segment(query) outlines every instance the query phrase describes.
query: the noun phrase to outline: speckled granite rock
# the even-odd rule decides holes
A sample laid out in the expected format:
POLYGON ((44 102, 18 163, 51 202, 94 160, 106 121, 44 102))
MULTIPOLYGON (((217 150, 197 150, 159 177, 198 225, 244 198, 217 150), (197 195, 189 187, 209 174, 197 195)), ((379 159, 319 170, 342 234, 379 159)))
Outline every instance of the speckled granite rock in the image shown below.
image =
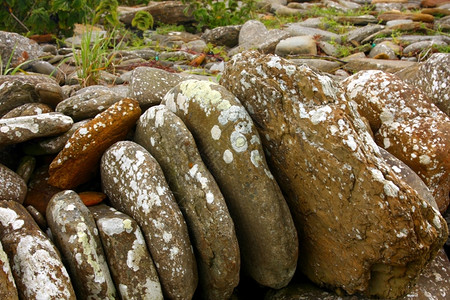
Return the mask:
POLYGON ((77 193, 73 191, 67 190, 54 195, 48 204, 46 213, 48 225, 51 230, 54 241, 61 253, 67 266, 78 298, 83 299, 115 299, 116 295, 116 291, 106 262, 94 218, 87 207, 83 203, 77 193))
POLYGON ((162 103, 181 118, 193 135, 209 169, 222 191, 234 222, 241 252, 241 263, 246 272, 260 284, 275 288, 283 287, 290 281, 296 268, 298 248, 296 233, 288 207, 278 186, 266 164, 258 133, 250 117, 235 96, 221 86, 208 81, 189 80, 183 82, 167 93, 162 103))
POLYGON ((168 187, 161 169, 157 162, 142 146, 130 141, 124 141, 113 144, 104 154, 101 161, 101 178, 104 191, 108 196, 113 207, 127 214, 137 222, 144 234, 145 239, 157 269, 164 296, 170 299, 191 299, 197 286, 197 272, 196 263, 188 234, 187 226, 171 192, 168 187))
POLYGON ((3 299, 18 300, 18 294, 12 272, 10 266, 7 254, 4 252, 3 247, 0 240, 0 298, 3 299))
POLYGON ((359 72, 345 79, 342 84, 349 99, 357 102, 362 115, 367 118, 374 133, 377 144, 404 162, 418 174, 431 190, 441 212, 445 211, 450 202, 449 196, 450 186, 450 130, 450 118, 431 103, 424 93, 403 81, 395 75, 374 70, 359 72))
POLYGON ((63 133, 70 129, 74 121, 69 117, 59 113, 55 113, 47 113, 35 115, 10 118, 4 119, 0 119, 0 145, 6 145, 15 144, 41 137, 46 137, 63 133))
POLYGON ((162 300, 163 296, 158 276, 152 259, 147 249, 143 235, 137 223, 130 217, 112 208, 105 205, 97 205, 89 208, 95 219, 112 278, 114 282, 121 299, 135 299, 162 300))
POLYGON ((128 132, 135 124, 140 115, 141 110, 137 102, 131 99, 126 98, 116 103, 87 123, 81 126, 68 140, 64 148, 51 163, 49 170, 50 177, 48 181, 50 184, 63 189, 73 188, 82 183, 88 182, 98 170, 99 161, 104 151, 115 142, 124 138, 128 132))
POLYGON ((20 299, 76 299, 74 291, 68 274, 65 267, 62 262, 58 251, 49 239, 39 228, 33 219, 22 205, 14 201, 0 201, 0 239, 4 249, 10 259, 11 266, 20 299))
POLYGON ((224 199, 213 177, 204 164, 197 149, 194 139, 179 117, 162 105, 149 108, 139 119, 136 130, 134 140, 148 150, 160 164, 171 189, 183 214, 191 234, 191 240, 196 251, 199 271, 199 281, 203 299, 229 299, 239 281, 240 259, 239 248, 232 220, 230 216, 224 199))
POLYGON ((12 200, 22 204, 27 194, 27 186, 25 182, 18 174, 2 164, 0 164, 0 200, 12 200))
POLYGON ((305 66, 296 66, 276 56, 248 52, 236 56, 229 62, 221 81, 223 85, 238 96, 255 121, 274 172, 286 196, 299 232, 301 258, 299 268, 315 283, 335 289, 340 288, 351 294, 358 293, 384 298, 397 298, 408 292, 422 269, 436 254, 446 239, 448 232, 447 227, 440 214, 399 178, 383 160, 376 145, 357 111, 356 103, 347 101, 344 93, 329 77, 316 72, 305 66))

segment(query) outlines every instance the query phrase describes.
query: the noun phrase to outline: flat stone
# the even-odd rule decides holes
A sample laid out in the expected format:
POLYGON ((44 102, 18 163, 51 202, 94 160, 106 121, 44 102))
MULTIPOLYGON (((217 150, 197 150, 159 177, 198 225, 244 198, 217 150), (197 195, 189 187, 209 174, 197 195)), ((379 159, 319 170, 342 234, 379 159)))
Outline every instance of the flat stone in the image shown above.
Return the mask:
POLYGON ((157 272, 141 231, 138 224, 130 217, 112 208, 105 205, 97 205, 89 208, 95 219, 99 234, 111 275, 121 299, 147 299, 162 300, 163 296, 157 272))
POLYGON ((387 21, 386 23, 386 27, 398 26, 399 25, 410 24, 414 22, 413 20, 407 19, 398 19, 400 20, 395 20, 387 21))
POLYGON ((17 175, 18 175, 26 182, 24 183, 28 183, 31 177, 31 174, 34 172, 36 164, 36 160, 34 157, 30 156, 23 156, 20 161, 16 170, 17 175))
POLYGON ((118 10, 119 18, 120 22, 130 25, 135 15, 139 11, 146 11, 150 13, 153 17, 155 23, 159 22, 165 24, 173 24, 186 23, 195 21, 191 11, 185 12, 187 8, 187 4, 184 4, 180 1, 164 1, 162 2, 149 2, 147 6, 136 7, 120 6, 119 5, 118 10))
POLYGON ((301 36, 291 37, 280 41, 277 45, 275 49, 275 54, 282 56, 291 55, 300 55, 304 54, 309 55, 317 55, 317 49, 316 42, 311 36, 305 35, 307 36, 301 36))
POLYGON ((11 267, 18 293, 20 299, 36 299, 48 297, 51 299, 70 299, 75 300, 76 296, 67 271, 61 260, 59 252, 50 239, 43 233, 25 208, 17 202, 13 201, 0 201, 0 239, 4 250, 10 260, 11 267))
POLYGON ((417 42, 411 44, 407 46, 403 49, 403 55, 407 56, 409 55, 413 55, 417 53, 426 49, 430 49, 434 47, 443 47, 447 46, 447 43, 437 40, 436 41, 432 40, 431 41, 427 41, 417 42))
POLYGON ((2 117, 4 119, 19 117, 26 116, 38 115, 38 114, 54 112, 52 108, 46 104, 40 103, 27 103, 22 105, 11 110, 2 117))
POLYGON ((375 59, 367 58, 362 58, 360 59, 353 59, 348 62, 343 68, 348 71, 353 72, 357 72, 363 70, 381 70, 385 72, 389 72, 394 73, 412 65, 417 64, 416 62, 405 61, 395 60, 375 59))
MULTIPOLYGON (((325 29, 330 26, 325 22, 325 18, 323 17, 317 17, 315 18, 309 18, 301 22, 296 23, 299 24, 301 26, 314 28, 318 28, 325 29)), ((295 2, 290 2, 293 3, 295 2)))
POLYGON ((197 286, 197 269, 192 247, 189 239, 187 227, 182 215, 168 186, 158 162, 141 146, 131 141, 122 141, 116 143, 106 151, 102 158, 101 167, 101 177, 103 189, 108 196, 113 207, 125 213, 134 219, 139 225, 142 231, 157 269, 164 296, 170 299, 191 299, 197 286))
POLYGON ((373 23, 377 23, 378 21, 376 17, 371 15, 363 15, 361 16, 342 16, 336 17, 336 20, 341 23, 349 23, 355 25, 360 25, 360 26, 369 24, 373 23))
MULTIPOLYGON (((6 67, 6 66, 14 68, 18 66, 26 61, 31 60, 36 60, 42 53, 41 47, 34 41, 28 38, 16 33, 8 32, 4 31, 0 31, 0 54, 3 66, 6 67), (9 59, 10 61, 8 65, 9 59)), ((26 66, 21 66, 23 70, 26 66)))
POLYGON ((294 24, 289 24, 285 30, 291 34, 293 36, 302 36, 307 35, 317 37, 317 40, 324 41, 333 41, 339 44, 341 44, 341 36, 337 34, 329 32, 324 30, 302 26, 296 23, 292 23, 294 24))
POLYGON ((151 106, 160 104, 165 94, 172 88, 182 81, 193 77, 167 72, 161 69, 146 67, 137 67, 132 72, 128 97, 137 100, 139 104, 144 110, 151 106))
POLYGON ((49 170, 50 177, 48 181, 50 184, 63 189, 70 189, 89 181, 96 174, 101 157, 106 149, 116 142, 124 138, 140 116, 141 110, 136 100, 126 98, 116 103, 87 123, 81 126, 70 138, 67 142, 64 148, 51 163, 49 170))
POLYGON ((317 42, 317 46, 327 55, 329 56, 336 57, 338 56, 338 51, 336 47, 332 44, 327 42, 322 41, 318 41, 320 42, 317 42))
POLYGON ((206 30, 202 35, 202 39, 207 43, 211 43, 218 46, 235 47, 239 42, 239 36, 241 25, 232 25, 228 26, 223 26, 214 28, 210 30, 206 30))
POLYGON ((334 290, 339 288, 350 294, 361 293, 368 297, 397 298, 408 292, 414 281, 426 264, 439 250, 447 237, 448 231, 440 214, 398 177, 394 173, 381 157, 367 126, 361 119, 354 102, 347 100, 341 88, 330 78, 305 66, 296 66, 281 58, 252 51, 233 57, 222 77, 221 84, 239 97, 255 121, 275 175, 286 196, 299 232, 301 260, 299 267, 314 283, 334 290), (395 277, 395 285, 390 284, 395 277))
POLYGON ((46 212, 47 219, 54 241, 61 253, 68 268, 77 295, 84 297, 94 299, 115 299, 116 295, 116 290, 107 265, 95 221, 89 210, 83 203, 77 193, 70 190, 66 190, 54 195, 48 204, 46 212))
POLYGON ((330 61, 322 59, 290 59, 289 61, 297 65, 299 65, 304 64, 324 72, 332 72, 340 68, 343 64, 343 63, 336 61, 330 61))
POLYGON ((378 25, 369 25, 362 27, 349 31, 346 35, 348 41, 354 41, 359 42, 363 41, 366 37, 377 33, 385 28, 385 26, 376 24, 378 25))
POLYGON ((22 204, 23 203, 27 193, 27 186, 24 180, 18 174, 2 164, 0 164, 0 200, 10 200, 15 201, 22 204))
POLYGON ((59 113, 44 113, 42 114, 10 118, 6 119, 0 119, 0 145, 6 145, 15 144, 41 137, 46 137, 63 133, 70 129, 74 121, 69 117, 59 113))
POLYGON ((18 300, 18 294, 15 283, 10 266, 7 254, 4 252, 3 247, 0 240, 0 295, 1 299, 5 299, 18 300))
POLYGON ((220 85, 207 81, 188 80, 181 83, 166 94, 162 103, 170 110, 180 117, 195 138, 199 151, 203 154, 206 165, 216 180, 225 199, 234 222, 241 252, 241 261, 243 269, 257 282, 262 285, 277 288, 287 285, 296 270, 298 247, 296 233, 286 202, 264 159, 264 153, 255 126, 250 117, 236 97, 220 85))
POLYGON ((370 58, 374 58, 379 55, 383 54, 388 58, 386 59, 394 60, 398 59, 397 55, 399 54, 401 50, 399 46, 389 41, 385 41, 381 43, 376 45, 371 50, 368 56, 370 58))
POLYGON ((292 8, 285 6, 280 6, 275 10, 275 14, 280 17, 288 17, 293 16, 300 15, 305 12, 304 11, 300 9, 292 8))
POLYGON ((191 134, 179 117, 162 105, 149 108, 140 118, 137 124, 134 140, 148 150, 160 164, 166 178, 190 230, 192 243, 197 253, 197 263, 199 270, 200 293, 204 299, 229 299, 239 281, 240 261, 240 253, 233 222, 231 218, 223 196, 214 178, 204 164, 191 134))

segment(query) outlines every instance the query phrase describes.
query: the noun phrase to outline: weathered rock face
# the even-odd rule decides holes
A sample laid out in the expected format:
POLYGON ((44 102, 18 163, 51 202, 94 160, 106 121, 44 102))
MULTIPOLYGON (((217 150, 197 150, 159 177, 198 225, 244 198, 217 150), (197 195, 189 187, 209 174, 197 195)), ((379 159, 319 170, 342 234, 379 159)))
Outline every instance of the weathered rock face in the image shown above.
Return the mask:
POLYGON ((2 66, 7 66, 9 60, 11 60, 9 67, 15 67, 28 60, 36 59, 42 54, 41 47, 34 41, 19 34, 4 31, 0 31, 0 54, 2 61, 2 66))
POLYGON ((435 53, 426 62, 422 63, 410 73, 406 72, 399 72, 398 76, 408 83, 418 88, 426 94, 431 99, 433 103, 449 116, 450 116, 450 85, 448 82, 448 78, 450 78, 450 72, 449 68, 450 64, 450 53, 435 53))
POLYGON ((0 201, 0 239, 4 249, 10 260, 12 271, 19 295, 20 299, 76 299, 74 291, 68 274, 60 258, 58 251, 48 238, 39 228, 33 219, 22 205, 14 201, 0 201))
POLYGON ((16 173, 7 167, 0 163, 0 200, 12 200, 18 202, 22 204, 24 201, 27 194, 27 186, 24 180, 16 173))
POLYGON ((47 218, 48 224, 54 238, 54 241, 63 256, 71 276, 77 296, 82 299, 115 299, 116 295, 116 291, 103 253, 102 246, 94 219, 88 208, 84 205, 77 193, 73 191, 67 190, 59 193, 52 197, 47 207, 47 218))
POLYGON ((154 158, 141 146, 133 142, 123 141, 116 143, 105 152, 101 161, 101 178, 104 191, 108 196, 113 207, 131 216, 139 225, 143 233, 158 272, 164 296, 170 299, 191 299, 197 286, 197 274, 196 263, 189 238, 186 224, 170 190, 167 185, 162 170, 154 158))
POLYGON ((163 298, 161 287, 153 261, 147 249, 143 235, 137 223, 130 217, 112 208, 105 205, 98 205, 89 208, 95 219, 111 275, 119 294, 122 299, 137 299, 162 300, 163 298))
POLYGON ((137 100, 142 108, 145 109, 151 106, 160 104, 165 94, 172 88, 182 81, 190 78, 181 75, 168 72, 160 69, 147 67, 137 67, 132 72, 128 97, 137 100))
POLYGON ((198 147, 223 194, 234 222, 241 252, 242 264, 246 272, 260 284, 275 288, 279 288, 286 285, 292 277, 296 268, 298 246, 296 233, 289 210, 278 186, 266 164, 259 137, 250 117, 235 96, 221 86, 208 81, 187 80, 183 82, 167 93, 162 103, 181 118, 196 139, 198 147))
POLYGON ((207 30, 203 33, 202 38, 204 40, 208 43, 211 43, 220 46, 234 47, 234 46, 238 45, 239 41, 239 35, 241 27, 240 25, 232 25, 228 26, 225 26, 214 28, 210 30, 207 30))
POLYGON ((7 254, 4 252, 3 247, 0 240, 0 298, 5 299, 18 300, 18 294, 15 283, 10 266, 7 254))
POLYGON ((422 179, 432 192, 441 212, 444 212, 449 204, 450 178, 450 118, 429 101, 421 91, 407 84, 394 75, 380 71, 361 71, 349 77, 342 82, 348 98, 357 102, 362 115, 367 118, 374 133, 377 144, 385 149, 411 167, 422 179))
POLYGON ((75 187, 82 183, 89 181, 98 169, 99 162, 102 155, 105 150, 114 143, 124 138, 140 116, 141 110, 138 104, 135 100, 126 98, 116 103, 87 123, 81 126, 70 138, 67 142, 64 149, 60 152, 50 165, 49 171, 50 177, 48 181, 50 184, 63 189, 67 189, 75 187))
POLYGON ((38 115, 38 114, 54 112, 52 108, 46 104, 40 103, 27 103, 22 105, 11 110, 2 117, 2 118, 6 119, 7 118, 11 118, 25 116, 38 115))
POLYGON ((446 224, 437 211, 401 180, 395 174, 384 162, 366 126, 360 118, 355 103, 347 100, 341 89, 328 77, 315 72, 306 66, 296 66, 276 56, 248 52, 234 57, 229 63, 222 79, 222 84, 239 97, 255 121, 275 174, 286 196, 299 232, 301 260, 298 265, 311 280, 320 285, 332 288, 341 288, 351 294, 358 292, 383 298, 396 298, 407 292, 425 264, 433 258, 443 243, 448 232, 446 224))
POLYGON ((194 21, 194 18, 189 11, 186 15, 185 10, 187 6, 180 1, 164 1, 160 2, 154 1, 149 1, 148 6, 138 7, 119 7, 118 11, 119 13, 119 20, 124 23, 130 25, 135 15, 138 11, 146 11, 150 13, 154 18, 154 22, 160 22, 166 24, 176 24, 194 21))
POLYGON ((239 248, 232 220, 230 216, 224 199, 213 177, 204 164, 197 149, 194 139, 179 117, 170 111, 162 104, 148 109, 139 119, 136 130, 134 140, 148 150, 160 164, 171 189, 183 214, 190 231, 191 239, 196 251, 199 270, 199 276, 202 298, 207 299, 229 299, 239 281, 240 259, 239 248))

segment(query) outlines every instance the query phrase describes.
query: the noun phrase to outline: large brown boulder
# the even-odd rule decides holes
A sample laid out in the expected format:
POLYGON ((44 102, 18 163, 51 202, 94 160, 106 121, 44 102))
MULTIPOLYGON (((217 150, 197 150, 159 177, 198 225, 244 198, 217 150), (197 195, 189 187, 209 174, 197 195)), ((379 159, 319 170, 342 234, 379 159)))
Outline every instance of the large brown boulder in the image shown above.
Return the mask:
POLYGON ((357 102, 361 115, 368 119, 372 130, 375 134, 376 143, 401 160, 418 174, 432 192, 440 211, 444 213, 450 202, 449 196, 450 186, 450 118, 432 103, 422 91, 406 83, 393 74, 373 70, 359 72, 345 79, 342 83, 347 96, 351 100, 357 102))
POLYGON ((202 297, 206 299, 229 299, 239 281, 240 261, 240 253, 233 222, 231 218, 223 196, 214 178, 204 164, 191 134, 179 117, 162 105, 149 108, 140 118, 137 124, 134 140, 148 150, 158 161, 188 225, 192 242, 197 254, 197 261, 199 269, 199 278, 202 297))
POLYGON ((288 284, 296 268, 298 251, 297 236, 290 212, 283 196, 266 163, 258 134, 251 118, 235 96, 220 85, 207 81, 189 80, 181 83, 167 93, 162 102, 182 120, 195 138, 199 149, 205 159, 205 163, 215 178, 224 196, 234 222, 241 252, 241 262, 245 271, 260 284, 278 289, 288 284))
POLYGON ((400 179, 383 160, 366 126, 358 113, 355 103, 347 100, 342 90, 327 76, 316 72, 304 65, 296 66, 276 56, 248 52, 233 57, 223 75, 221 83, 238 97, 254 119, 275 175, 286 196, 299 232, 300 242, 300 254, 299 267, 314 283, 334 289, 342 289, 350 294, 357 293, 384 298, 395 298, 407 293, 422 269, 434 257, 445 241, 448 229, 440 214, 400 179))
POLYGON ((108 196, 113 207, 133 218, 139 225, 144 234, 145 239, 157 269, 164 296, 170 299, 191 299, 197 286, 197 271, 195 258, 188 234, 187 226, 164 177, 163 173, 158 163, 145 148, 131 141, 122 141, 116 143, 105 152, 101 161, 101 178, 104 191, 108 196))

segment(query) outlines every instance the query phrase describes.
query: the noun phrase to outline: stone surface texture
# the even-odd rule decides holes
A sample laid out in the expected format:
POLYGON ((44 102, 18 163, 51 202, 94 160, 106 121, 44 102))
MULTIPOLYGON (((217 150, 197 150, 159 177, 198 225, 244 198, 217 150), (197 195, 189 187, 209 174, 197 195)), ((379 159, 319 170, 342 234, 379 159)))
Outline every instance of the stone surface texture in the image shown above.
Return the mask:
POLYGON ((22 204, 24 201, 27 194, 27 185, 25 181, 18 174, 2 164, 0 164, 0 200, 12 200, 18 202, 22 204))
POLYGON ((62 262, 58 251, 48 237, 43 233, 24 207, 16 201, 0 201, 0 239, 4 249, 10 260, 10 264, 20 299, 67 299, 76 300, 75 293, 70 279, 66 269, 62 262))
POLYGON ((197 273, 196 262, 188 234, 187 226, 164 177, 163 173, 158 163, 148 152, 145 148, 131 141, 123 141, 113 144, 104 154, 101 161, 101 177, 103 189, 114 208, 125 213, 134 219, 139 225, 144 234, 146 242, 156 266, 164 296, 170 299, 191 299, 197 286, 197 273))
POLYGON ((203 299, 229 299, 239 281, 240 261, 240 253, 233 222, 231 218, 223 196, 214 178, 204 164, 191 134, 179 117, 162 105, 149 108, 139 119, 136 130, 134 140, 148 150, 159 163, 188 225, 192 242, 196 253, 197 262, 199 269, 199 282, 203 299))
POLYGON ((166 94, 162 103, 182 120, 193 135, 209 169, 216 180, 224 196, 234 222, 241 252, 242 267, 260 284, 275 288, 279 288, 286 285, 292 277, 296 268, 298 248, 296 233, 289 210, 281 192, 266 163, 258 134, 250 117, 237 98, 223 87, 208 81, 189 80, 181 83, 166 94))
POLYGON ((90 211, 83 203, 77 193, 71 190, 67 190, 54 195, 48 204, 46 216, 54 241, 61 253, 68 268, 77 296, 82 299, 116 299, 116 290, 114 286, 104 254, 95 221, 90 211))
POLYGON ((362 121, 355 102, 347 100, 343 91, 327 76, 316 72, 306 66, 296 66, 276 56, 249 52, 233 57, 220 82, 240 98, 254 120, 266 149, 268 159, 289 203, 299 234, 301 259, 298 266, 313 282, 325 287, 343 290, 350 294, 361 293, 371 297, 396 298, 407 293, 426 264, 432 260, 442 246, 448 234, 447 226, 437 210, 433 208, 392 171, 382 158, 366 124, 362 121))
POLYGON ((9 260, 7 255, 4 251, 0 240, 0 298, 3 299, 18 300, 18 294, 12 272, 10 267, 9 260))

